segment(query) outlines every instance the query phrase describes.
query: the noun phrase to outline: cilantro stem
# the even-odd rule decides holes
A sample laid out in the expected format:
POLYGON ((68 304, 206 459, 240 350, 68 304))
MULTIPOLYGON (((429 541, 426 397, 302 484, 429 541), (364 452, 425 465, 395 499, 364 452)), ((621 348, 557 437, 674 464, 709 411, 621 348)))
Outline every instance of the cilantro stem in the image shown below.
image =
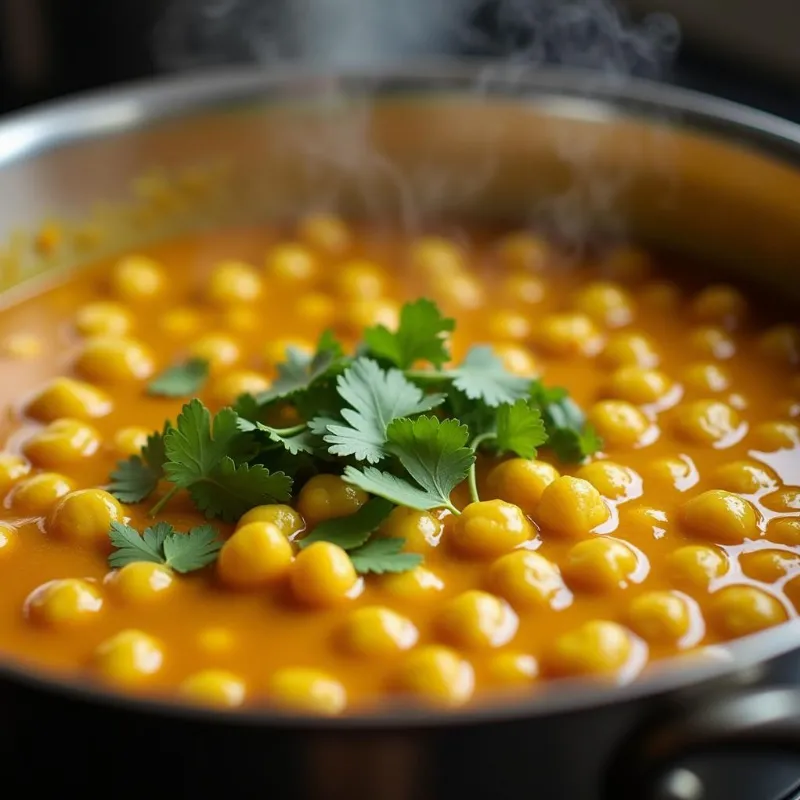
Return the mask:
POLYGON ((430 384, 439 383, 448 379, 450 375, 445 371, 421 370, 407 370, 403 372, 407 379, 417 383, 428 383, 430 384))
POLYGON ((149 510, 149 516, 153 517, 161 511, 172 498, 176 495, 179 490, 179 486, 174 486, 149 510))
POLYGON ((307 423, 301 423, 295 426, 287 428, 270 428, 274 433, 282 437, 288 437, 293 436, 302 432, 307 428, 307 423))
MULTIPOLYGON (((468 479, 468 483, 470 495, 472 502, 480 502, 479 492, 478 494, 476 469, 477 457, 469 468, 468 479)), ((471 443, 472 449, 476 451, 483 442, 496 437, 495 432, 486 432, 475 437, 471 443)))

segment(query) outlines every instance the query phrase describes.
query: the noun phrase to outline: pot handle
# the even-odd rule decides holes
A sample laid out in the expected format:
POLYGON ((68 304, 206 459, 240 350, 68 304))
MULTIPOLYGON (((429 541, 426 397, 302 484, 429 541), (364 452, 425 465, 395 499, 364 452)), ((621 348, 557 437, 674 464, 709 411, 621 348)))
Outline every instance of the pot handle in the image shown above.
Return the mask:
POLYGON ((793 687, 743 689, 695 702, 636 731, 614 760, 609 771, 604 797, 610 800, 633 798, 640 800, 692 800, 703 796, 703 786, 694 774, 680 768, 681 761, 691 756, 724 752, 790 754, 800 756, 800 689, 793 687))

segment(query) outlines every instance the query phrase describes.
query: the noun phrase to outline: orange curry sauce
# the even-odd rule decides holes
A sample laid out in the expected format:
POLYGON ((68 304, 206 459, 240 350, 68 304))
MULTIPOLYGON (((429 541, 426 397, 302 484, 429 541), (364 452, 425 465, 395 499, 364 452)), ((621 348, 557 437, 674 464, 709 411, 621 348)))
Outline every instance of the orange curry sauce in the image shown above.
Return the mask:
MULTIPOLYGON (((381 236, 320 217, 287 232, 235 230, 169 241, 117 262, 95 265, 0 312, 0 402, 3 406, 0 529, 0 648, 5 659, 138 692, 175 694, 179 686, 189 700, 224 705, 279 703, 325 714, 370 707, 404 691, 451 705, 474 701, 501 687, 525 694, 550 677, 582 673, 631 680, 652 660, 735 638, 795 618, 800 599, 800 523, 800 370, 800 330, 764 315, 747 291, 723 284, 696 287, 643 252, 627 249, 592 258, 573 259, 534 235, 478 231, 467 238, 381 236), (375 320, 393 325, 402 301, 428 296, 456 320, 454 359, 475 343, 490 343, 509 369, 567 388, 606 441, 590 465, 558 465, 545 449, 538 455, 562 473, 587 479, 603 497, 608 519, 591 531, 569 531, 571 483, 538 510, 556 473, 543 467, 535 480, 519 466, 491 475, 492 463, 479 462, 480 499, 516 501, 533 523, 524 549, 548 560, 497 566, 498 558, 466 553, 453 540, 454 519, 419 521, 407 544, 423 554, 422 577, 366 575, 361 593, 329 608, 312 609, 295 600, 287 581, 248 591, 226 587, 214 565, 198 572, 139 584, 109 578, 107 537, 84 543, 49 522, 64 491, 106 486, 115 464, 140 448, 143 434, 175 419, 184 401, 147 396, 146 382, 161 370, 194 354, 212 361, 212 377, 198 396, 214 411, 233 401, 242 388, 266 387, 287 343, 307 347, 329 326, 349 346, 375 320), (111 402, 102 409, 56 392, 45 402, 42 393, 61 375, 98 387, 111 402), (372 653, 344 646, 343 633, 357 609, 379 605, 400 616, 363 616, 363 640, 377 642, 372 653), (36 587, 60 579, 85 579, 96 591, 80 600, 68 591, 48 602, 36 587), (70 440, 41 438, 45 426, 65 417, 85 423, 70 440), (40 472, 60 474, 58 479, 29 483, 40 472), (117 341, 97 349, 97 335, 117 341), (131 629, 143 639, 116 638, 131 629)), ((157 516, 184 531, 203 520, 180 494, 157 516)), ((141 531, 153 498, 123 513, 141 531)), ((470 499, 461 486, 454 499, 462 509, 470 499)), ((224 538, 235 526, 218 524, 224 538)))

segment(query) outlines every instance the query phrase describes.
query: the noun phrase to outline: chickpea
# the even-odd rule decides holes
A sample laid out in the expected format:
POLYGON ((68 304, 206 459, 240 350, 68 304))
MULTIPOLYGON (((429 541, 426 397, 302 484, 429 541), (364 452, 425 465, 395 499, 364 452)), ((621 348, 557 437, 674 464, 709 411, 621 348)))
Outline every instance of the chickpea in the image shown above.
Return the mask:
POLYGON ((243 334, 251 334, 256 333, 261 326, 263 321, 263 314, 253 305, 245 305, 239 304, 228 308, 223 313, 224 326, 232 332, 243 334))
POLYGON ((328 213, 316 213, 305 218, 298 228, 299 237, 310 246, 321 252, 331 255, 339 255, 349 247, 351 236, 347 225, 338 217, 328 213))
POLYGON ((709 490, 685 502, 679 510, 679 519, 687 530, 694 535, 723 544, 733 544, 756 538, 760 535, 758 514, 752 504, 738 495, 722 490, 709 490))
POLYGON ((600 620, 592 620, 571 631, 559 636, 553 641, 545 655, 543 665, 549 674, 555 676, 578 676, 619 672, 629 663, 634 653, 634 641, 628 630, 615 622, 600 620))
POLYGON ((788 366, 795 366, 800 364, 800 327, 789 324, 783 324, 772 327, 761 336, 759 343, 759 348, 762 353, 774 362, 788 366))
POLYGON ((450 539, 455 548, 462 554, 481 559, 490 559, 508 552, 534 536, 535 532, 519 507, 500 500, 490 500, 469 504, 464 510, 461 515, 457 517, 449 534, 450 539))
POLYGON ((293 560, 293 550, 291 544, 282 530, 270 522, 255 521, 238 528, 222 547, 217 562, 217 572, 223 584, 238 589, 252 589, 275 582, 288 574, 293 560))
POLYGON ((508 277, 502 282, 502 290, 504 297, 510 300, 528 305, 535 305, 541 302, 545 295, 545 289, 542 281, 537 278, 524 274, 516 274, 508 277))
POLYGON ((514 311, 506 310, 501 310, 493 313, 489 318, 488 323, 489 334, 492 338, 504 341, 517 341, 529 339, 531 331, 531 325, 529 319, 524 315, 514 311))
POLYGON ((174 581, 172 571, 164 565, 145 561, 128 563, 121 568, 110 573, 106 579, 106 583, 117 598, 127 604, 136 605, 143 605, 164 599, 172 588, 174 581))
POLYGON ((718 468, 713 474, 712 478, 714 485, 720 489, 741 494, 755 494, 763 490, 773 489, 777 487, 777 478, 771 470, 758 463, 744 460, 730 462, 718 468))
POLYGON ((266 262, 266 271, 269 278, 282 283, 303 284, 310 282, 317 277, 319 266, 313 253, 306 247, 300 244, 292 243, 286 243, 275 246, 267 255, 266 262))
POLYGON ((254 267, 246 263, 233 260, 226 260, 215 265, 210 274, 206 289, 206 298, 213 305, 225 308, 242 303, 253 303, 261 297, 263 292, 262 282, 254 267))
POLYGON ((663 373, 657 370, 644 368, 634 365, 619 367, 611 376, 608 388, 608 392, 611 397, 637 405, 646 405, 656 403, 664 399, 673 387, 672 381, 663 373))
POLYGON ((97 430, 87 423, 67 418, 60 418, 50 423, 44 428, 33 434, 23 445, 23 451, 33 464, 46 468, 56 467, 77 462, 96 453, 100 444, 100 436, 97 430))
POLYGON ((50 627, 68 627, 86 623, 95 618, 103 608, 103 599, 99 590, 95 585, 84 580, 74 579, 62 579, 50 581, 38 587, 25 599, 24 612, 32 622, 50 627))
POLYGON ((589 592, 607 592, 616 589, 625 589, 634 581, 640 566, 637 554, 623 541, 604 536, 585 540, 574 545, 568 553, 567 560, 563 567, 563 574, 569 585, 589 592))
POLYGON ((778 517, 769 521, 766 531, 766 537, 769 541, 794 547, 800 546, 800 518, 796 517, 778 517))
POLYGON ((232 406, 244 394, 256 395, 267 390, 270 386, 270 381, 262 374, 247 370, 237 370, 213 379, 209 388, 209 392, 220 406, 232 406))
POLYGON ((690 333, 688 343, 690 348, 700 356, 721 360, 729 359, 736 353, 736 346, 729 334, 719 327, 707 326, 703 326, 692 329, 690 333))
POLYGON ((56 538, 75 543, 107 545, 111 523, 121 521, 124 516, 122 506, 112 495, 101 489, 91 488, 71 492, 62 497, 56 504, 47 521, 46 531, 56 538))
POLYGON ((555 607, 560 597, 565 596, 566 590, 558 566, 538 553, 524 550, 517 550, 500 557, 494 562, 489 573, 489 582, 494 591, 506 600, 516 609, 555 607))
POLYGON ((613 334, 608 340, 601 354, 601 359, 605 365, 614 368, 625 366, 636 366, 644 369, 655 368, 659 363, 660 359, 652 341, 644 334, 626 331, 613 334))
POLYGON ((56 378, 39 392, 28 405, 26 410, 28 415, 42 422, 49 422, 62 417, 78 419, 86 421, 106 416, 112 411, 112 400, 106 392, 86 383, 68 378, 56 378))
POLYGON ((136 380, 145 380, 153 374, 155 367, 153 355, 145 345, 135 340, 121 337, 93 337, 86 342, 75 363, 75 367, 84 377, 99 383, 118 383, 136 380))
POLYGON ((727 573, 729 566, 728 557, 723 551, 716 547, 702 545, 686 545, 672 552, 667 558, 668 574, 672 583, 679 588, 684 588, 688 591, 695 590, 707 591, 713 582, 727 573))
POLYGON ((537 678, 539 670, 538 662, 534 656, 527 654, 512 652, 501 652, 492 656, 487 665, 490 679, 493 684, 501 686, 523 686, 529 684, 537 678))
POLYGON ((389 608, 378 606, 365 606, 352 612, 346 622, 343 631, 343 644, 349 652, 370 659, 386 659, 413 647, 418 639, 418 631, 412 622, 389 608))
POLYGON ((400 690, 414 695, 431 704, 452 707, 461 705, 471 698, 474 688, 474 673, 470 664, 451 649, 436 645, 429 645, 415 650, 407 656, 402 664, 397 677, 397 685, 400 690))
POLYGON ((440 592, 444 589, 444 583, 436 574, 424 567, 419 566, 411 570, 403 573, 388 574, 380 577, 380 586, 387 593, 393 597, 406 603, 420 605, 428 603, 440 592))
POLYGON ((772 595, 761 589, 747 585, 732 585, 721 589, 712 596, 710 611, 711 619, 724 635, 731 637, 745 636, 786 621, 787 615, 783 605, 772 595))
POLYGON ((31 468, 30 463, 20 456, 5 452, 0 452, 0 492, 6 492, 21 479, 29 475, 31 468))
POLYGON ((739 434, 742 425, 741 420, 737 412, 727 404, 711 400, 698 400, 683 406, 679 409, 675 421, 675 431, 683 440, 695 444, 716 447, 723 447, 739 434))
POLYGON ((740 326, 748 314, 748 303, 743 294, 737 289, 729 285, 722 284, 708 287, 696 295, 690 305, 690 313, 697 322, 718 325, 725 328, 734 329, 740 326))
POLYGON ((436 290, 444 302, 448 303, 460 310, 468 311, 480 308, 485 302, 484 290, 480 282, 475 276, 468 274, 458 274, 450 277, 434 280, 436 290))
POLYGON ((208 362, 211 375, 217 374, 234 365, 240 360, 241 356, 239 345, 235 339, 223 333, 210 333, 195 339, 190 346, 188 354, 192 357, 202 359, 208 362))
POLYGON ((768 509, 780 513, 795 513, 800 512, 800 489, 793 487, 787 487, 768 494, 761 498, 761 503, 768 509))
POLYGON ((386 286, 385 276, 382 269, 378 265, 363 259, 356 259, 343 263, 338 269, 335 278, 336 288, 341 296, 355 300, 374 300, 379 298, 384 294, 386 286))
POLYGON ((298 554, 290 572, 290 581, 295 598, 304 604, 319 607, 334 606, 354 597, 359 591, 362 584, 347 553, 336 545, 322 541, 311 544, 298 554))
POLYGON ((355 331, 361 332, 364 328, 381 325, 391 330, 396 330, 399 324, 400 309, 396 302, 389 300, 381 299, 379 300, 360 300, 349 303, 346 310, 346 319, 350 327, 355 331))
POLYGON ((663 538, 671 525, 671 521, 667 513, 663 510, 647 506, 638 505, 633 507, 623 507, 620 512, 619 530, 625 533, 627 539, 644 539, 648 538, 657 539, 663 538))
POLYGON ((16 550, 19 545, 19 538, 17 529, 12 524, 5 522, 0 522, 0 559, 4 559, 11 555, 16 550))
POLYGON ((84 336, 93 336, 124 337, 130 332, 134 324, 133 313, 120 303, 108 301, 96 301, 81 306, 76 313, 75 322, 75 329, 84 336))
POLYGON ((649 591, 632 600, 628 610, 629 623, 634 632, 650 643, 679 644, 690 632, 693 621, 693 614, 687 598, 674 591, 649 591))
POLYGON ((622 287, 613 283, 601 281, 588 284, 578 291, 574 298, 574 306, 576 310, 588 316, 597 324, 607 328, 618 328, 627 325, 632 321, 635 310, 635 304, 630 294, 622 287))
POLYGON ((263 352, 263 356, 266 363, 272 367, 287 360, 290 348, 296 350, 309 357, 314 353, 314 346, 310 341, 296 338, 292 339, 283 338, 270 341, 265 346, 263 352))
POLYGON ((518 458, 513 458, 502 462, 491 469, 487 477, 487 488, 494 497, 517 506, 526 514, 531 515, 537 506, 546 487, 559 477, 559 472, 551 465, 543 461, 518 458))
POLYGON ((464 259, 460 249, 453 243, 444 238, 436 237, 422 237, 411 247, 410 258, 413 267, 428 276, 449 277, 457 275, 464 266, 464 259))
POLYGON ((785 583, 782 588, 783 593, 792 605, 796 612, 800 606, 800 576, 792 578, 785 583))
POLYGON ((303 713, 326 715, 337 715, 345 709, 347 702, 347 694, 343 685, 333 677, 322 671, 308 668, 294 667, 277 670, 272 676, 269 682, 268 689, 271 700, 279 707, 303 713))
POLYGON ((297 499, 297 509, 308 527, 313 527, 325 520, 347 516, 353 514, 367 502, 368 497, 366 493, 356 487, 346 483, 340 476, 323 474, 312 477, 302 488, 297 499))
POLYGON ((800 442, 800 427, 792 422, 763 422, 752 429, 749 441, 754 449, 764 452, 775 452, 779 450, 796 448, 800 442))
POLYGON ((696 485, 699 480, 699 474, 692 459, 684 455, 677 457, 658 458, 650 462, 645 468, 645 476, 648 480, 652 480, 663 486, 683 492, 696 485))
POLYGON ((213 656, 227 654, 233 651, 237 645, 237 639, 234 633, 228 629, 223 627, 209 627, 200 631, 197 637, 197 644, 200 649, 213 656))
POLYGON ((129 255, 118 261, 111 272, 110 281, 112 293, 119 299, 126 302, 150 302, 162 295, 167 287, 167 279, 163 267, 156 261, 143 255, 129 255))
POLYGON ((442 534, 443 524, 439 519, 429 512, 399 506, 394 508, 382 526, 380 530, 383 535, 395 538, 405 539, 404 549, 411 552, 424 553, 432 547, 437 547, 442 534))
POLYGON ((463 649, 476 650, 501 647, 511 641, 517 632, 518 619, 510 605, 503 600, 489 593, 477 590, 470 590, 460 594, 446 602, 442 607, 437 620, 437 627, 443 637, 450 643, 463 649))
POLYGON ((95 667, 103 679, 113 684, 131 687, 145 683, 161 669, 164 659, 163 651, 160 643, 150 635, 135 629, 126 629, 116 634, 99 645, 94 654, 95 667))
POLYGON ((547 241, 543 238, 527 232, 516 232, 506 236, 498 242, 497 250, 501 263, 508 268, 523 271, 539 271, 546 265, 551 256, 550 247, 547 241))
POLYGON ((763 549, 752 552, 742 553, 739 557, 739 564, 742 571, 746 576, 765 583, 774 583, 791 573, 800 570, 800 554, 789 552, 783 550, 763 549))
POLYGON ((180 685, 179 690, 180 695, 189 700, 210 706, 219 707, 237 707, 243 703, 246 692, 245 685, 239 677, 232 673, 225 670, 213 669, 206 669, 191 675, 180 685))
POLYGON ((639 283, 648 279, 654 269, 650 255, 642 249, 634 246, 618 246, 606 255, 603 264, 603 272, 611 278, 628 283, 639 283))
POLYGON ((551 355, 564 357, 578 355, 590 356, 595 354, 601 349, 603 341, 601 335, 589 316, 581 313, 570 313, 564 312, 551 314, 543 318, 535 337, 538 345, 551 355))
POLYGON ((46 515, 55 503, 74 489, 74 485, 70 479, 60 474, 48 472, 43 472, 24 479, 15 485, 10 494, 10 504, 12 508, 23 513, 39 516, 46 515))
POLYGON ((492 345, 492 349, 494 353, 501 361, 505 369, 513 374, 525 377, 531 377, 535 376, 539 373, 539 369, 536 360, 530 351, 521 345, 504 342, 499 342, 492 345))
POLYGON ((331 297, 318 293, 305 293, 296 300, 295 313, 300 322, 317 330, 321 330, 333 324, 337 314, 337 305, 331 297))
POLYGON ((585 465, 578 470, 576 477, 587 481, 594 486, 602 496, 617 502, 621 502, 637 498, 642 495, 642 479, 635 471, 628 467, 610 461, 598 460, 585 465))
POLYGON ((278 504, 272 504, 253 507, 241 517, 236 526, 237 530, 253 522, 269 522, 280 530, 286 537, 290 538, 304 529, 304 522, 298 513, 288 505, 278 504))
POLYGON ((159 317, 158 324, 159 329, 168 335, 177 338, 187 338, 197 333, 200 329, 202 324, 202 320, 198 312, 190 308, 177 307, 167 310, 159 317))
POLYGON ((41 339, 31 334, 20 332, 7 335, 0 343, 0 354, 8 358, 23 360, 28 360, 36 358, 43 352, 43 343, 41 339))
POLYGON ((611 447, 622 448, 633 448, 641 446, 646 443, 646 435, 650 429, 650 424, 646 416, 635 406, 627 402, 619 400, 604 400, 596 403, 590 408, 587 417, 588 421, 593 425, 606 444, 611 447))
POLYGON ((137 426, 131 426, 119 429, 114 436, 114 448, 120 454, 126 456, 138 455, 146 444, 148 437, 153 433, 149 429, 137 426))
POLYGON ((544 490, 534 518, 538 525, 546 531, 574 539, 587 537, 591 532, 609 519, 610 512, 598 490, 586 480, 570 476, 561 476, 551 483, 544 490))
POLYGON ((689 365, 683 375, 683 383, 687 390, 702 394, 709 393, 721 393, 730 388, 730 378, 726 370, 713 363, 700 362, 689 365))

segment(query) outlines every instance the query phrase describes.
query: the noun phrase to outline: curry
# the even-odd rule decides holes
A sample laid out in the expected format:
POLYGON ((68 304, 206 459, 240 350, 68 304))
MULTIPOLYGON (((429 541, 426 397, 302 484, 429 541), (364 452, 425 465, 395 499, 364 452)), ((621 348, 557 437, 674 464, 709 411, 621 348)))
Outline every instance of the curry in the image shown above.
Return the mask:
POLYGON ((765 312, 749 291, 716 281, 701 287, 666 261, 630 247, 576 256, 533 232, 476 231, 469 239, 444 232, 412 238, 316 215, 287 230, 228 230, 170 241, 83 270, 0 311, 0 400, 5 408, 0 469, 0 639, 3 659, 125 691, 223 707, 264 705, 329 715, 411 701, 449 707, 543 689, 549 679, 571 676, 618 682, 631 681, 656 660, 726 642, 795 618, 800 593, 800 329, 765 312), (377 423, 358 402, 396 409, 377 423), (329 368, 319 394, 301 393, 329 368))

